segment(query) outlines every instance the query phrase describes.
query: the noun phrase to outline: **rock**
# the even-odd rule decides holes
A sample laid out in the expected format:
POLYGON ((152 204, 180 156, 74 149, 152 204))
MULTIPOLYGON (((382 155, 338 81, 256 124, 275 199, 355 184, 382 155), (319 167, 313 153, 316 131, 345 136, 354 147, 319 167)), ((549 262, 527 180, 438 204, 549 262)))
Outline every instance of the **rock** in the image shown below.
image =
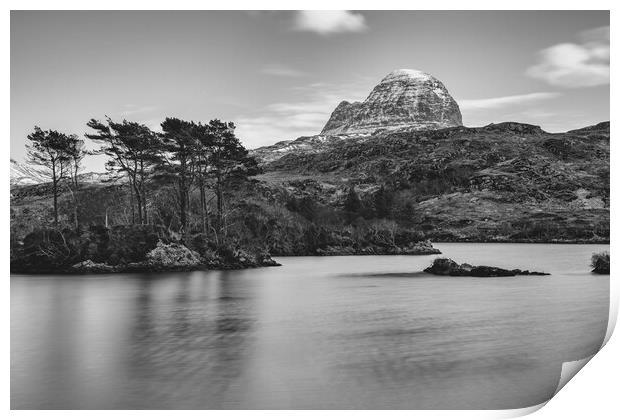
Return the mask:
POLYGON ((430 240, 425 240, 427 241, 423 241, 415 243, 410 243, 405 247, 401 248, 400 254, 413 255, 424 255, 441 254, 441 251, 433 246, 430 240))
POLYGON ((592 255, 591 264, 592 268, 593 268, 592 272, 598 274, 610 274, 610 254, 605 251, 600 253, 596 253, 592 255))
POLYGON ((437 275, 450 276, 490 277, 510 277, 518 275, 549 275, 549 273, 538 272, 518 269, 510 270, 489 266, 473 266, 469 264, 459 264, 452 260, 447 258, 439 258, 434 260, 433 264, 424 270, 424 272, 437 275))
POLYGON ((371 92, 364 102, 341 102, 332 114, 321 133, 323 135, 371 133, 379 129, 391 130, 405 128, 420 130, 446 128, 462 125, 462 117, 458 105, 448 92, 442 82, 429 74, 417 70, 401 69, 389 73, 371 92))
POLYGON ((96 263, 90 260, 86 260, 76 264, 72 265, 70 271, 77 274, 90 273, 112 273, 117 271, 116 267, 103 263, 96 263))
POLYGON ((267 267, 268 266, 281 266, 281 264, 272 259, 272 258, 269 254, 265 253, 261 253, 256 256, 256 261, 259 266, 267 267))
POLYGON ((200 266, 202 262, 198 253, 189 249, 183 245, 178 243, 174 243, 166 244, 161 241, 159 241, 154 249, 147 253, 147 262, 151 265, 158 267, 174 268, 187 267, 187 268, 200 266))

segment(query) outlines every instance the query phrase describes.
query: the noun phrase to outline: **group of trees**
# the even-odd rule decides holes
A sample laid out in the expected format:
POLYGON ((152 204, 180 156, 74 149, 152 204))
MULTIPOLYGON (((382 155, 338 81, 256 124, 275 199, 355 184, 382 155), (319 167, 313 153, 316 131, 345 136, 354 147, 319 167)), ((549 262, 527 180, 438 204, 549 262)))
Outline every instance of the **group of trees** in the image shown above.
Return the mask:
POLYGON ((207 124, 167 117, 161 125, 161 132, 156 132, 142 124, 126 120, 114 121, 108 117, 104 121, 92 119, 86 124, 93 131, 84 136, 99 145, 98 149, 88 152, 84 151, 84 141, 73 135, 68 135, 52 130, 45 131, 37 127, 29 136, 29 159, 31 163, 43 166, 49 170, 54 198, 54 223, 58 224, 58 198, 62 181, 67 178, 70 182, 65 185, 72 191, 79 188, 78 179, 80 163, 86 153, 107 156, 106 169, 127 181, 133 222, 139 224, 152 223, 149 208, 149 202, 156 185, 170 185, 176 193, 171 198, 177 211, 179 230, 183 233, 187 232, 192 193, 198 190, 200 198, 197 208, 192 209, 199 215, 202 232, 214 234, 217 241, 225 229, 225 193, 232 184, 258 172, 258 165, 241 144, 234 132, 234 123, 212 120, 207 124), (212 197, 215 201, 214 211, 209 204, 212 197))
POLYGON ((390 217, 394 200, 394 192, 389 188, 382 184, 378 190, 371 195, 367 201, 361 200, 358 194, 355 190, 354 186, 351 185, 348 190, 343 205, 343 209, 348 223, 353 223, 358 217, 367 218, 375 218, 382 219, 390 217))
POLYGON ((79 187, 78 178, 81 162, 85 154, 84 141, 75 135, 69 135, 53 130, 43 130, 39 127, 35 127, 33 132, 27 136, 31 143, 27 145, 28 159, 31 163, 47 168, 52 186, 54 223, 58 224, 58 198, 62 182, 66 180, 66 184, 73 197, 75 222, 77 225, 77 200, 75 193, 79 187))

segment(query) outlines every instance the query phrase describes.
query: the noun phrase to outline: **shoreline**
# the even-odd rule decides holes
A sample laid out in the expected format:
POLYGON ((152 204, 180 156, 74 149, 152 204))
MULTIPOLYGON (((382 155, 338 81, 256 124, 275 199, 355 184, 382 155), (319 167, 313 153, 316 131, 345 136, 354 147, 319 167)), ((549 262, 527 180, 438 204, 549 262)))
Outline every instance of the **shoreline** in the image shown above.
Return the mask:
POLYGON ((446 241, 442 240, 436 240, 432 242, 436 244, 447 243, 475 243, 482 244, 486 243, 495 244, 533 244, 554 245, 558 244, 577 245, 610 245, 610 240, 609 239, 605 240, 598 241, 572 240, 555 240, 547 241, 525 240, 450 240, 446 241))
MULTIPOLYGON (((30 270, 10 269, 10 274, 33 275, 65 275, 76 276, 88 274, 163 273, 206 271, 228 271, 283 266, 272 258, 269 262, 262 264, 248 264, 236 263, 217 265, 204 264, 185 266, 164 266, 145 263, 135 263, 119 266, 113 266, 102 263, 93 263, 93 266, 82 268, 75 267, 40 270, 30 270)), ((303 254, 271 255, 275 258, 286 257, 331 257, 354 256, 416 256, 439 255, 443 253, 435 247, 435 252, 431 251, 414 253, 409 252, 395 253, 370 253, 366 252, 321 254, 303 254)), ((611 245, 608 242, 514 242, 489 241, 485 242, 461 241, 451 241, 449 242, 435 242, 435 244, 465 243, 478 244, 499 244, 564 245, 611 245)))

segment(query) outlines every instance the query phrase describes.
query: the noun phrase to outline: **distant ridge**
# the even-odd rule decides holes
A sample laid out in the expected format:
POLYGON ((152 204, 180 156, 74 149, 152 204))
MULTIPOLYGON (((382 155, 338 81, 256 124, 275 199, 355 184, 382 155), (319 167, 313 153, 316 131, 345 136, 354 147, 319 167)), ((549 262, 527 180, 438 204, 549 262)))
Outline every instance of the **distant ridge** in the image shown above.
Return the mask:
MULTIPOLYGON (((11 158, 10 161, 10 184, 11 188, 15 187, 42 184, 45 183, 50 182, 50 179, 44 168, 38 169, 26 163, 20 163, 11 158)), ((79 174, 78 178, 80 182, 89 183, 109 183, 117 181, 116 177, 106 173, 88 172, 79 174)))
POLYGON ((46 182, 46 176, 44 171, 35 169, 29 165, 20 163, 11 158, 10 161, 10 187, 24 185, 33 185, 46 182))

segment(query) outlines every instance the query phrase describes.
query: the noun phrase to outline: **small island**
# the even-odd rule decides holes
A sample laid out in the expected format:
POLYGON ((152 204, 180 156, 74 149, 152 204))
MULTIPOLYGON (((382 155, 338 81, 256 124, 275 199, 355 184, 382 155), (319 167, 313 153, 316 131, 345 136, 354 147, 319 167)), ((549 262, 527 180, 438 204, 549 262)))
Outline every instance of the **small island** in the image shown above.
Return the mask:
POLYGON ((515 269, 510 270, 491 266, 475 266, 465 263, 459 264, 452 260, 447 258, 439 258, 434 260, 433 264, 424 270, 424 272, 436 275, 447 276, 489 277, 510 277, 520 275, 529 275, 538 276, 549 275, 549 273, 515 269))
POLYGON ((610 274, 610 256, 609 252, 605 251, 604 252, 596 253, 592 255, 591 261, 592 273, 599 274, 610 274))

